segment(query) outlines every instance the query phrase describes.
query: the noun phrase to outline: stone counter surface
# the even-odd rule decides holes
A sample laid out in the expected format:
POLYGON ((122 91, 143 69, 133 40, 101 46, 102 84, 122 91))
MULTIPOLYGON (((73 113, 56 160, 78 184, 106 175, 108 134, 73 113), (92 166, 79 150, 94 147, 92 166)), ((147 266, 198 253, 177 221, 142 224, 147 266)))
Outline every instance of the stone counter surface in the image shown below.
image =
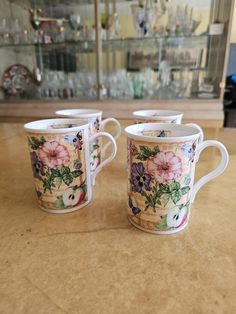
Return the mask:
MULTIPOLYGON (((168 313, 183 314, 221 313, 230 314, 236 313, 236 200, 235 196, 236 190, 235 176, 236 166, 236 129, 222 129, 214 128, 204 129, 205 139, 218 139, 226 145, 230 154, 230 163, 224 174, 204 186, 200 191, 193 206, 189 226, 178 234, 161 236, 149 234, 138 230, 129 223, 126 216, 126 142, 124 131, 118 142, 118 154, 114 161, 98 175, 92 202, 88 206, 73 213, 61 215, 49 214, 39 209, 36 201, 26 138, 21 124, 1 123, 0 128, 0 305, 0 314, 27 313, 57 313, 101 314, 168 313)), ((197 170, 198 178, 217 165, 220 157, 215 149, 207 149, 202 153, 197 170)), ((122 126, 128 123, 123 121, 122 126)))

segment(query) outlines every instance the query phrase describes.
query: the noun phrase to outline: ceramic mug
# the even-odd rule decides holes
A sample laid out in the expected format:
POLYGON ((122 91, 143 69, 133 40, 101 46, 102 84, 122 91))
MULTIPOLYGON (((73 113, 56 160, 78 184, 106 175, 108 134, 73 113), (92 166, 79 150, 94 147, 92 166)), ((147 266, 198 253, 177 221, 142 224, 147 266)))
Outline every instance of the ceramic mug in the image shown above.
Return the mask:
MULTIPOLYGON (((139 124, 140 123, 168 123, 181 124, 183 113, 175 111, 165 110, 141 110, 133 112, 133 116, 135 117, 135 123, 139 124)), ((204 134, 201 127, 198 125, 194 123, 189 123, 185 125, 193 126, 199 129, 201 135, 199 139, 201 143, 204 139, 204 134)))
POLYGON ((128 144, 128 156, 127 160, 128 182, 128 217, 131 223, 140 229, 151 233, 164 234, 168 234, 175 233, 183 229, 187 226, 190 215, 190 208, 199 189, 206 183, 221 174, 226 168, 228 161, 228 154, 224 145, 218 141, 210 140, 198 142, 201 135, 200 130, 194 127, 178 124, 168 124, 146 123, 144 124, 137 124, 126 127, 125 132, 127 136, 128 144), (221 160, 217 168, 194 183, 194 177, 195 167, 200 155, 201 151, 208 147, 217 147, 221 154, 221 160))
POLYGON ((134 110, 133 115, 135 119, 135 123, 174 123, 181 124, 183 113, 175 111, 165 110, 138 110, 140 111, 135 111, 134 110))
POLYGON ((74 211, 87 205, 92 200, 92 185, 94 185, 96 176, 104 166, 113 160, 117 151, 116 143, 113 137, 108 133, 102 132, 89 136, 89 125, 75 119, 50 119, 31 122, 24 125, 27 135, 37 198, 40 207, 44 210, 51 213, 66 213, 74 211), (102 136, 108 139, 111 144, 112 150, 111 154, 108 158, 101 162, 94 172, 91 172, 90 163, 90 144, 102 136))
MULTIPOLYGON (((75 118, 84 120, 87 123, 89 123, 89 128, 91 136, 97 133, 105 130, 106 125, 110 123, 114 124, 115 128, 115 132, 114 137, 116 139, 120 136, 121 132, 121 128, 120 124, 117 120, 113 118, 109 118, 102 120, 102 111, 91 109, 67 109, 61 110, 55 112, 57 116, 75 118)), ((102 143, 98 139, 92 143, 91 148, 91 153, 90 157, 91 169, 94 170, 99 165, 101 161, 104 157, 107 149, 110 145, 109 141, 102 148, 102 143)))

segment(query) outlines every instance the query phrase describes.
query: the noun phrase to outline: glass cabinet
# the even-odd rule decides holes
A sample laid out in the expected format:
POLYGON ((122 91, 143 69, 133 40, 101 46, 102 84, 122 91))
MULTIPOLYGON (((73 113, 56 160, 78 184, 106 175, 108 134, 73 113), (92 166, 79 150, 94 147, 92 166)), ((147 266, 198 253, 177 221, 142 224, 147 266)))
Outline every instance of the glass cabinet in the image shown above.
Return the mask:
POLYGON ((233 0, 142 0, 138 1, 118 0, 96 0, 92 1, 78 0, 0 0, 0 97, 2 101, 32 100, 36 99, 56 101, 75 100, 121 100, 144 99, 160 100, 191 99, 222 99, 222 91, 227 59, 227 46, 234 2, 233 0))

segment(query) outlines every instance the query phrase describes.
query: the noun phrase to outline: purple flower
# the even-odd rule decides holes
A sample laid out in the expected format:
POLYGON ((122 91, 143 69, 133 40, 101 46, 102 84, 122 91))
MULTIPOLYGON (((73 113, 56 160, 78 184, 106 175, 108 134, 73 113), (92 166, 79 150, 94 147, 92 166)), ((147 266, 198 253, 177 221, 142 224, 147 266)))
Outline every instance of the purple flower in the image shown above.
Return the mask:
POLYGON ((39 199, 42 195, 42 193, 40 191, 36 190, 37 199, 38 197, 39 199))
POLYGON ((80 170, 82 166, 82 163, 78 161, 75 161, 74 166, 74 167, 76 170, 80 170))
POLYGON ((32 152, 30 153, 31 161, 32 165, 33 173, 35 177, 40 179, 41 176, 45 175, 44 171, 44 167, 42 162, 39 159, 36 153, 37 152, 32 152))
POLYGON ((143 189, 146 189, 148 191, 150 191, 150 185, 151 177, 149 174, 145 173, 145 169, 144 168, 143 163, 139 162, 140 163, 133 163, 131 169, 131 177, 130 181, 133 186, 133 190, 136 192, 137 192, 141 193, 143 189))

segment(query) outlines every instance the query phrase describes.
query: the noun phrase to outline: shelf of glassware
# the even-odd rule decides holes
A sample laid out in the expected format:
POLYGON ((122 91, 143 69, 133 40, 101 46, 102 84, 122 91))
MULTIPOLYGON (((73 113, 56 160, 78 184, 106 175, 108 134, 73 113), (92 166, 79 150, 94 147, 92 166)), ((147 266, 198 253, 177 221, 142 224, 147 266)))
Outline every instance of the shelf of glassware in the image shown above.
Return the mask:
POLYGON ((116 39, 103 41, 103 54, 110 53, 114 56, 113 61, 108 57, 104 58, 104 82, 107 92, 106 98, 111 99, 151 99, 162 100, 167 99, 171 100, 180 99, 216 99, 219 97, 218 92, 214 93, 213 91, 204 94, 201 90, 201 85, 206 75, 207 55, 207 49, 209 36, 205 34, 200 36, 156 37, 116 39))
POLYGON ((96 42, 94 41, 80 41, 76 42, 71 42, 51 43, 28 43, 14 44, 10 44, 0 45, 0 49, 10 49, 17 53, 21 53, 26 50, 32 50, 36 48, 41 49, 44 51, 50 51, 56 49, 72 49, 76 51, 76 52, 91 53, 95 52, 95 48, 96 42))
MULTIPOLYGON (((207 43, 209 35, 205 35, 191 36, 179 36, 171 37, 167 36, 163 37, 144 37, 140 38, 136 37, 130 38, 126 38, 108 39, 102 40, 102 46, 103 50, 110 49, 117 51, 129 50, 133 48, 147 48, 172 47, 187 47, 191 48, 197 45, 200 46, 205 46, 207 43)), ((52 49, 57 48, 76 47, 78 51, 85 52, 95 52, 96 45, 96 41, 92 40, 79 40, 75 42, 68 41, 53 43, 29 43, 11 44, 13 43, 5 44, 1 44, 0 48, 9 48, 21 51, 21 49, 27 48, 40 47, 43 49, 52 49)))
POLYGON ((134 48, 147 49, 153 48, 178 47, 185 47, 189 48, 198 46, 202 46, 206 47, 209 36, 205 34, 204 35, 184 36, 179 36, 171 37, 167 36, 163 37, 145 37, 137 38, 139 37, 127 38, 111 39, 103 40, 103 49, 109 48, 115 51, 130 50, 134 48))

